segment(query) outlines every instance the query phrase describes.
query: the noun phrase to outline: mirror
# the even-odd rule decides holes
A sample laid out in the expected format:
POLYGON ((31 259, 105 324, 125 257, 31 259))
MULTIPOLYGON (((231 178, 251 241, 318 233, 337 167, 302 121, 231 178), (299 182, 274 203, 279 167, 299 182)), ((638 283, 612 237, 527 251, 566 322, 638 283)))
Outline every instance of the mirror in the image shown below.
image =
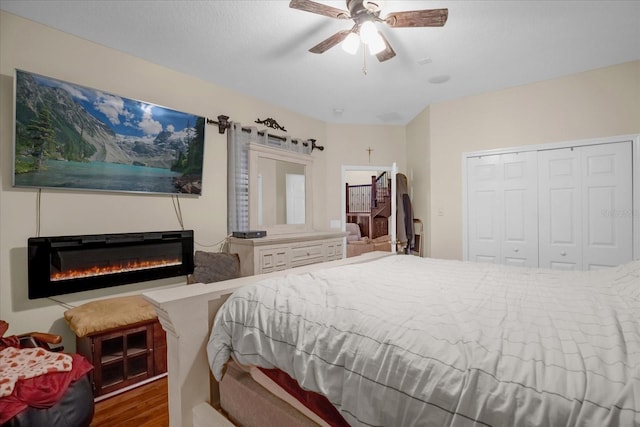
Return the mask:
POLYGON ((305 168, 302 164, 263 157, 259 157, 258 162, 258 209, 257 216, 258 226, 264 226, 288 224, 305 224, 305 168))
POLYGON ((249 222, 252 230, 267 230, 267 234, 278 234, 295 232, 310 231, 312 223, 311 192, 311 173, 312 157, 309 155, 252 143, 249 147, 249 222))

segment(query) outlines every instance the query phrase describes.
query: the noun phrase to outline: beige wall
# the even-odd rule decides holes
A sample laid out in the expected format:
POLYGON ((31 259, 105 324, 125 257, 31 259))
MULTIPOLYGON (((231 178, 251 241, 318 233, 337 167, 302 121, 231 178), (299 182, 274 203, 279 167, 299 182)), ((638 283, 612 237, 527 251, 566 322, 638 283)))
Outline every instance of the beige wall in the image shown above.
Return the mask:
POLYGON ((374 169, 379 166, 389 167, 392 163, 396 163, 399 171, 404 172, 406 167, 406 138, 404 126, 368 126, 327 124, 327 140, 331 141, 331 147, 325 151, 327 164, 325 185, 326 189, 326 217, 330 220, 340 220, 342 214, 341 210, 342 178, 342 166, 370 166, 374 169), (369 147, 373 150, 369 159, 369 147))
POLYGON ((429 243, 431 234, 429 227, 426 227, 429 216, 430 208, 430 174, 431 170, 430 165, 430 108, 428 107, 409 123, 406 130, 407 138, 407 171, 408 189, 412 202, 413 213, 415 219, 420 219, 423 223, 422 245, 423 249, 423 256, 430 256, 430 247, 429 243))
MULTIPOLYGON (((31 300, 27 299, 26 240, 36 234, 36 190, 11 188, 12 163, 13 77, 16 68, 125 96, 212 118, 224 113, 233 120, 249 125, 257 118, 273 117, 286 127, 293 138, 316 138, 318 144, 326 146, 324 151, 314 150, 314 226, 318 229, 329 229, 329 216, 339 218, 340 188, 329 188, 325 184, 327 173, 331 174, 330 181, 339 184, 342 159, 351 151, 344 139, 337 137, 340 130, 324 123, 120 52, 87 41, 4 12, 0 12, 0 317, 11 324, 10 334, 39 329, 63 334, 67 348, 72 350, 75 343, 62 318, 65 307, 48 299, 31 300), (329 132, 336 141, 329 140, 329 132)), ((170 196, 43 190, 41 209, 41 236, 180 229, 170 196)), ((185 229, 195 230, 196 249, 215 251, 226 234, 226 136, 218 134, 216 126, 207 126, 202 197, 180 197, 185 229)), ((138 293, 147 288, 182 284, 184 278, 178 278, 55 297, 69 304, 76 305, 92 299, 129 293, 138 293)), ((345 139, 359 147, 359 129, 364 129, 377 159, 386 164, 397 157, 383 158, 395 150, 386 150, 381 146, 399 141, 400 152, 404 150, 402 128, 392 128, 397 137, 389 138, 386 130, 366 133, 367 126, 349 128, 357 133, 345 139)), ((366 161, 366 152, 362 152, 359 161, 366 161)))
MULTIPOLYGON (((628 63, 541 82, 433 105, 429 108, 430 124, 421 137, 429 141, 430 184, 430 213, 427 228, 430 232, 430 253, 432 257, 462 259, 462 153, 487 149, 576 140, 636 133, 640 133, 640 61, 628 63)), ((409 128, 424 127, 419 116, 409 128)))

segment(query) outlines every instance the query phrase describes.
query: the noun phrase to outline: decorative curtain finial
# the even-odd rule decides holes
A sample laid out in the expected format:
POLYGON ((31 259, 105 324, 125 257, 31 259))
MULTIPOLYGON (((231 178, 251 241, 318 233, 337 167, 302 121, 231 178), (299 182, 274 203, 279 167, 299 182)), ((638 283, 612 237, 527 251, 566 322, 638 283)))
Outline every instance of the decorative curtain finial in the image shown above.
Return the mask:
POLYGON ((255 123, 259 124, 263 124, 268 127, 274 129, 281 130, 285 132, 287 132, 287 130, 282 126, 274 119, 273 118, 269 118, 262 120, 258 118, 255 122, 255 123))
POLYGON ((311 152, 315 149, 322 151, 324 150, 324 146, 317 145, 316 143, 316 139, 308 139, 308 140, 311 144, 311 152))

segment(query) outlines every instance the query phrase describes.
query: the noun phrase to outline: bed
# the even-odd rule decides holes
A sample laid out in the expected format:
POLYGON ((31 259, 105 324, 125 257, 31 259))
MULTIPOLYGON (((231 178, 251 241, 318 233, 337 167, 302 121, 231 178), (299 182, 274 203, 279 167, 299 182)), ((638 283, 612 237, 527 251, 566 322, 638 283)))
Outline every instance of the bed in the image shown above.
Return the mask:
MULTIPOLYGON (((169 365, 169 387, 183 394, 191 391, 196 373, 216 376, 200 397, 183 396, 169 408, 180 407, 181 419, 172 419, 172 425, 196 425, 207 417, 216 417, 211 408, 219 404, 218 382, 232 359, 244 366, 276 368, 291 376, 304 388, 325 395, 350 425, 640 425, 640 262, 595 272, 559 272, 401 256, 372 254, 297 271, 218 284, 217 290, 194 289, 192 305, 206 304, 206 314, 189 340, 200 344, 196 348, 180 349, 178 367, 180 384, 173 384, 169 365)), ((179 303, 168 295, 147 295, 169 319, 179 303)), ((167 322, 179 342, 188 330, 180 327, 184 313, 167 322)))

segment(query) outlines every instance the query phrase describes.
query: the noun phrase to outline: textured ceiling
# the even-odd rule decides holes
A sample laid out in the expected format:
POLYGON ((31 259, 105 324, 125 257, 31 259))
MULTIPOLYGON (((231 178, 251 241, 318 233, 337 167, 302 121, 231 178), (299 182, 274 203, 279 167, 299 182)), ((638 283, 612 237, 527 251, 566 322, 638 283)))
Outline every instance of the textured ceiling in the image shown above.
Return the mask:
MULTIPOLYGON (((337 123, 406 124, 427 106, 438 102, 524 84, 629 61, 640 59, 640 1, 385 1, 382 12, 440 8, 449 8, 449 20, 443 28, 381 28, 398 55, 384 64, 366 54, 367 75, 363 74, 363 54, 349 56, 338 45, 322 55, 309 53, 308 49, 338 31, 350 28, 352 23, 291 9, 286 0, 222 1, 73 1, 0 0, 0 9, 263 100, 320 120, 337 123)), ((345 1, 320 1, 344 10, 345 1)))

